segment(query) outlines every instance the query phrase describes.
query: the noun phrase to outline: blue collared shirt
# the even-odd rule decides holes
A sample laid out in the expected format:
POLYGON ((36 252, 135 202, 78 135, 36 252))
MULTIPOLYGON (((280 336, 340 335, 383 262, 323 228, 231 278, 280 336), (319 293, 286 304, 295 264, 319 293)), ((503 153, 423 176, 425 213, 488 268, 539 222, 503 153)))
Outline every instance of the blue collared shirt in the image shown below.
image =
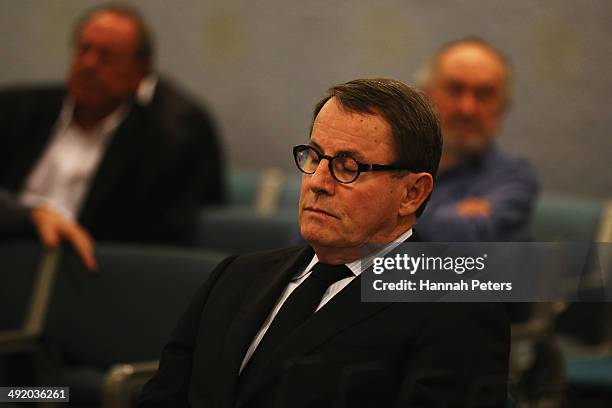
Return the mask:
POLYGON ((531 214, 536 201, 539 185, 534 168, 526 159, 514 157, 501 153, 494 145, 479 159, 464 163, 440 174, 436 180, 431 198, 424 212, 417 222, 416 228, 423 239, 429 241, 449 242, 460 241, 522 241, 530 239, 528 229, 531 214), (468 217, 460 216, 457 212, 457 203, 468 197, 480 197, 488 200, 491 204, 492 212, 490 216, 468 217))

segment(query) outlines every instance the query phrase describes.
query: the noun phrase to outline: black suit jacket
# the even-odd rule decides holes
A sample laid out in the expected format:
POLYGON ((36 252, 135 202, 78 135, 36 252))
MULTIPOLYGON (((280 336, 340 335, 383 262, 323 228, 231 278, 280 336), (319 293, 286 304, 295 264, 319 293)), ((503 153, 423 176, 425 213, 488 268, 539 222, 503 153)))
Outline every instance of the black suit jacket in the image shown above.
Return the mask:
POLYGON ((31 224, 31 210, 28 208, 18 203, 12 195, 0 188, 0 239, 22 234, 35 232, 31 224))
MULTIPOLYGON (((117 129, 101 161, 78 216, 78 221, 88 229, 96 239, 121 241, 166 240, 187 236, 195 209, 201 205, 222 202, 224 198, 222 154, 214 127, 200 108, 164 81, 149 107, 133 103, 129 114, 117 129)), ((16 194, 24 188, 27 178, 44 152, 60 112, 65 90, 59 87, 40 87, 31 89, 14 89, 0 92, 0 185, 16 194)))
POLYGON ((292 277, 312 259, 313 251, 309 246, 229 258, 220 264, 199 291, 164 349, 158 372, 144 388, 140 407, 388 407, 505 406, 509 338, 509 324, 504 308, 500 304, 451 303, 361 303, 360 298, 360 277, 355 279, 284 342, 258 378, 245 385, 241 394, 237 392, 238 369, 251 342, 292 277))

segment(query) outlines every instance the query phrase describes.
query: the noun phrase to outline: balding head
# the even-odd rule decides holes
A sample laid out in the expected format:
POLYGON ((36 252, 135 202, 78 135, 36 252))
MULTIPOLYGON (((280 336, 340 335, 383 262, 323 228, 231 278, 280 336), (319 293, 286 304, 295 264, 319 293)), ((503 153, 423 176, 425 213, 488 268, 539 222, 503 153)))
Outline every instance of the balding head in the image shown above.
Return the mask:
POLYGON ((482 40, 468 39, 447 44, 434 55, 422 79, 422 84, 431 96, 438 109, 442 126, 444 139, 444 153, 448 158, 452 157, 455 161, 481 154, 490 144, 493 137, 500 127, 505 112, 509 104, 510 92, 511 71, 506 59, 500 52, 482 40))
POLYGON ((109 14, 123 18, 131 23, 136 32, 136 46, 134 50, 136 58, 146 65, 152 66, 153 62, 155 47, 153 36, 148 25, 138 11, 130 6, 118 3, 112 3, 98 6, 89 10, 83 15, 79 19, 76 24, 73 31, 73 40, 76 45, 81 34, 82 29, 95 17, 100 14, 109 14))
POLYGON ((75 42, 70 70, 68 76, 68 91, 75 104, 75 118, 82 127, 94 126, 107 116, 122 103, 130 100, 134 95, 142 79, 149 73, 151 52, 143 42, 143 23, 135 12, 115 6, 97 9, 87 14, 79 23, 75 32, 75 42))

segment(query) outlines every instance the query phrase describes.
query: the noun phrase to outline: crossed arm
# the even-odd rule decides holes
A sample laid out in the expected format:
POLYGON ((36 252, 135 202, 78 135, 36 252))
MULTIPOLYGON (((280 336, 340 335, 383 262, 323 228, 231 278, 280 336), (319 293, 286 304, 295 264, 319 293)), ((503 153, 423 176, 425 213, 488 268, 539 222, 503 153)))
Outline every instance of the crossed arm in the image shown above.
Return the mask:
POLYGON ((536 201, 538 189, 537 179, 533 170, 526 162, 521 161, 511 168, 506 169, 495 176, 495 182, 488 181, 488 186, 478 188, 478 193, 468 194, 463 198, 442 203, 429 209, 425 212, 423 221, 417 224, 418 232, 426 239, 431 240, 452 242, 457 241, 499 241, 527 239, 526 230, 536 201))

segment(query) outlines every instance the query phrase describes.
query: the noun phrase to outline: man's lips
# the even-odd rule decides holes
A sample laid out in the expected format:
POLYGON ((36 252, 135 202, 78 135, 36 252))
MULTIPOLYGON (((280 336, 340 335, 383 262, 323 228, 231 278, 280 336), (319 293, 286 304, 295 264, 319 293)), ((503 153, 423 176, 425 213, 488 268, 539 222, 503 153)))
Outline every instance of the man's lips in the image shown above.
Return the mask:
POLYGON ((322 209, 316 207, 308 206, 303 209, 306 211, 308 211, 318 213, 329 216, 334 218, 338 218, 337 216, 322 209))

